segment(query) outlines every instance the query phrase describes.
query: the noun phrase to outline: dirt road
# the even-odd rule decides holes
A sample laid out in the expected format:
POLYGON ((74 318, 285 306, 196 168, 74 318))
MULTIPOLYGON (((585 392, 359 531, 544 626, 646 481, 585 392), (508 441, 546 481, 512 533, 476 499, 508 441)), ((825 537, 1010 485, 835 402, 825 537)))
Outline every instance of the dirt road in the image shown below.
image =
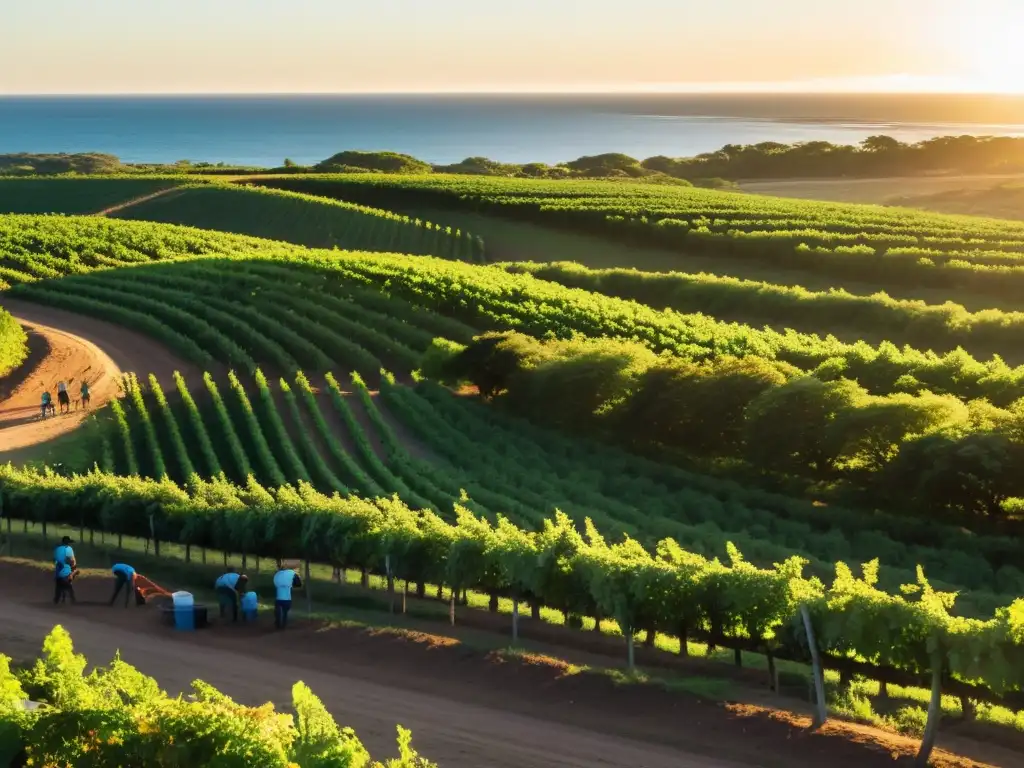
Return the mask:
POLYGON ((416 748, 444 766, 491 766, 495 768, 637 766, 652 768, 737 768, 740 764, 689 755, 666 747, 607 736, 602 733, 497 710, 428 693, 399 689, 331 672, 318 672, 302 652, 302 637, 297 632, 293 640, 299 652, 292 662, 276 638, 249 639, 232 650, 203 642, 208 637, 184 638, 155 627, 154 611, 127 611, 150 631, 139 633, 102 625, 99 621, 124 609, 80 605, 76 610, 18 605, 0 599, 0 651, 22 658, 37 654, 42 639, 57 620, 71 632, 77 648, 93 661, 108 660, 120 649, 123 658, 156 678, 170 692, 186 691, 194 678, 210 681, 240 702, 256 704, 269 700, 286 705, 292 683, 304 679, 322 699, 341 724, 353 726, 375 756, 393 754, 396 722, 413 729, 416 748), (256 659, 249 654, 263 655, 272 646, 278 651, 256 659))
MULTIPOLYGON (((600 675, 572 674, 546 660, 497 660, 442 637, 319 625, 298 625, 281 634, 266 626, 251 628, 221 624, 193 633, 178 633, 160 625, 155 607, 110 608, 102 604, 110 586, 106 579, 84 578, 75 585, 81 605, 54 607, 46 602, 52 584, 49 572, 0 562, 0 652, 24 659, 35 656, 46 633, 58 622, 71 632, 78 650, 96 663, 106 663, 116 651, 172 693, 186 690, 193 679, 205 679, 242 703, 288 705, 291 684, 301 679, 310 685, 342 725, 353 726, 375 756, 393 755, 396 722, 412 729, 416 748, 445 768, 740 768, 748 765, 769 768, 842 768, 909 765, 916 744, 911 740, 837 722, 817 735, 806 732, 800 719, 755 707, 729 706, 648 686, 618 685, 600 675)), ((981 765, 944 755, 938 766, 981 765)))
POLYGON ((50 440, 77 428, 88 415, 85 410, 75 408, 81 381, 88 382, 92 399, 91 408, 95 410, 117 395, 122 372, 155 373, 162 382, 169 379, 174 370, 195 374, 190 367, 152 339, 118 326, 88 317, 4 297, 1 304, 28 330, 30 352, 28 360, 0 383, 0 460, 7 460, 6 453, 50 440), (40 394, 47 389, 56 400, 56 384, 62 380, 67 383, 72 400, 72 412, 40 420, 40 394))

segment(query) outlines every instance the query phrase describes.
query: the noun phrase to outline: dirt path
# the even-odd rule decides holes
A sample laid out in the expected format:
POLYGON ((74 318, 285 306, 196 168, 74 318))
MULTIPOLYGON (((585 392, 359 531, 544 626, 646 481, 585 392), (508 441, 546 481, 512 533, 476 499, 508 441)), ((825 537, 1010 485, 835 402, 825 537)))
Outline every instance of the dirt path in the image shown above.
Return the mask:
POLYGON ((161 382, 169 382, 174 370, 195 374, 194 368, 148 337, 97 319, 4 297, 1 304, 29 331, 30 359, 0 382, 0 460, 10 460, 10 452, 53 439, 78 427, 88 415, 85 410, 74 408, 81 381, 88 382, 92 397, 91 409, 95 410, 117 395, 123 372, 137 372, 143 376, 154 372, 161 382), (39 418, 41 393, 46 388, 56 397, 56 383, 61 380, 67 382, 72 398, 72 412, 43 420, 39 418))
POLYGON ((156 198, 170 195, 172 193, 182 193, 184 189, 178 186, 173 186, 168 188, 146 195, 126 201, 97 212, 93 215, 100 216, 108 216, 142 203, 147 202, 156 198))
MULTIPOLYGON (((442 695, 400 689, 316 668, 302 651, 293 655, 273 636, 255 637, 229 651, 213 634, 184 637, 160 629, 152 610, 108 609, 103 606, 84 606, 58 612, 51 607, 20 605, 0 598, 0 651, 22 658, 37 654, 43 637, 58 620, 71 632, 78 650, 97 662, 109 660, 119 649, 124 659, 156 678, 171 693, 187 691, 192 679, 202 679, 216 685, 241 702, 255 704, 270 700, 279 706, 287 704, 291 686, 297 680, 307 681, 341 723, 352 726, 375 755, 393 754, 396 722, 413 729, 416 748, 446 768, 457 766, 489 766, 493 768, 640 766, 651 768, 739 768, 737 763, 689 756, 669 748, 605 736, 595 732, 495 710, 469 702, 454 701, 442 695), (118 627, 101 624, 114 613, 118 627)), ((304 646, 297 631, 293 637, 297 648, 304 646)))
MULTIPOLYGON (((566 675, 563 668, 542 661, 496 661, 444 637, 390 634, 350 628, 301 625, 280 634, 269 628, 220 625, 194 633, 177 633, 160 625, 154 607, 112 609, 100 604, 111 586, 106 579, 85 577, 75 585, 81 605, 56 608, 45 603, 52 586, 49 572, 0 562, 0 652, 24 659, 36 655, 43 637, 58 621, 71 631, 78 650, 97 663, 105 663, 117 651, 173 694, 186 689, 193 679, 205 679, 244 704, 287 703, 292 682, 305 680, 342 724, 352 726, 375 755, 393 755, 396 722, 412 729, 417 748, 444 768, 613 768, 740 768, 744 766, 807 768, 828 765, 833 768, 909 765, 915 742, 869 729, 837 724, 816 735, 806 732, 803 720, 757 707, 732 707, 650 687, 617 684, 595 675, 566 675)), ((981 765, 940 753, 939 766, 981 765)))

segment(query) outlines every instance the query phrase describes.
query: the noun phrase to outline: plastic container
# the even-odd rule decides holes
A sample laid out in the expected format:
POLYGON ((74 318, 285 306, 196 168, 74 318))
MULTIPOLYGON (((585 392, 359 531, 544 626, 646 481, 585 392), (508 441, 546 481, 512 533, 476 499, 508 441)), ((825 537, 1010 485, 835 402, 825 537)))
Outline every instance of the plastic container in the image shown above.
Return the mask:
POLYGON ((183 631, 195 631, 195 623, 194 598, 190 592, 179 591, 171 594, 174 611, 174 621, 176 629, 183 631))

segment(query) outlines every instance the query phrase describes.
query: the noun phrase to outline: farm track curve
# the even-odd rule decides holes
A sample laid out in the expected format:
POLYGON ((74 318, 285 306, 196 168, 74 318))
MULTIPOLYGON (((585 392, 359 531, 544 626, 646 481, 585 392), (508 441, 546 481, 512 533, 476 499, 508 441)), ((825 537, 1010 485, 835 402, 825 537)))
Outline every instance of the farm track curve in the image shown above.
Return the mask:
POLYGON ((198 373, 196 369, 148 337, 94 318, 4 297, 1 305, 28 330, 30 354, 25 363, 0 381, 0 460, 11 460, 13 452, 54 439, 80 426, 89 414, 85 410, 75 408, 80 382, 88 382, 92 398, 91 409, 98 409, 118 394, 123 372, 136 372, 141 376, 154 372, 161 382, 169 381, 174 370, 179 370, 190 379, 198 373), (54 397, 59 380, 67 382, 73 405, 70 413, 44 419, 39 418, 41 392, 46 388, 54 397))

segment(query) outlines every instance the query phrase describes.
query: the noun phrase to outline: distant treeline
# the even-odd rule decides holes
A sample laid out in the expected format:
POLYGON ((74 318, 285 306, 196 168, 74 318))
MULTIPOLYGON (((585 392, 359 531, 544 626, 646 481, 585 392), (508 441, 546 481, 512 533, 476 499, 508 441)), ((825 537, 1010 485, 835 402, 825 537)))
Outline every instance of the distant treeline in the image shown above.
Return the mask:
POLYGON ((312 166, 302 166, 287 158, 276 168, 230 166, 223 163, 192 163, 184 159, 173 164, 123 164, 116 156, 96 153, 47 155, 19 154, 0 155, 0 174, 31 174, 156 172, 165 173, 171 171, 200 174, 361 172, 411 174, 440 173, 537 178, 629 178, 704 186, 730 186, 735 180, 814 177, 861 177, 915 175, 934 173, 1003 173, 1024 172, 1024 137, 945 136, 907 144, 886 135, 871 136, 855 146, 818 141, 792 143, 763 142, 751 145, 727 145, 716 151, 683 158, 656 156, 641 160, 617 152, 595 155, 553 165, 542 163, 511 164, 474 156, 450 165, 434 165, 409 155, 392 152, 343 151, 312 166))
POLYGON ((49 175, 73 173, 84 174, 103 174, 124 172, 126 168, 116 156, 101 153, 55 154, 10 153, 12 154, 0 154, 0 175, 49 175))
POLYGON ((683 158, 656 156, 640 160, 618 152, 585 157, 551 166, 543 163, 510 164, 475 156, 451 165, 432 165, 411 156, 396 153, 347 151, 340 153, 312 167, 292 170, 316 172, 440 173, 537 178, 627 178, 687 182, 702 186, 730 186, 735 180, 750 179, 817 177, 861 177, 914 175, 934 173, 1007 173, 1024 171, 1024 138, 973 136, 943 136, 911 144, 883 135, 869 137, 856 146, 819 141, 786 144, 769 141, 751 145, 727 145, 716 151, 683 158))

